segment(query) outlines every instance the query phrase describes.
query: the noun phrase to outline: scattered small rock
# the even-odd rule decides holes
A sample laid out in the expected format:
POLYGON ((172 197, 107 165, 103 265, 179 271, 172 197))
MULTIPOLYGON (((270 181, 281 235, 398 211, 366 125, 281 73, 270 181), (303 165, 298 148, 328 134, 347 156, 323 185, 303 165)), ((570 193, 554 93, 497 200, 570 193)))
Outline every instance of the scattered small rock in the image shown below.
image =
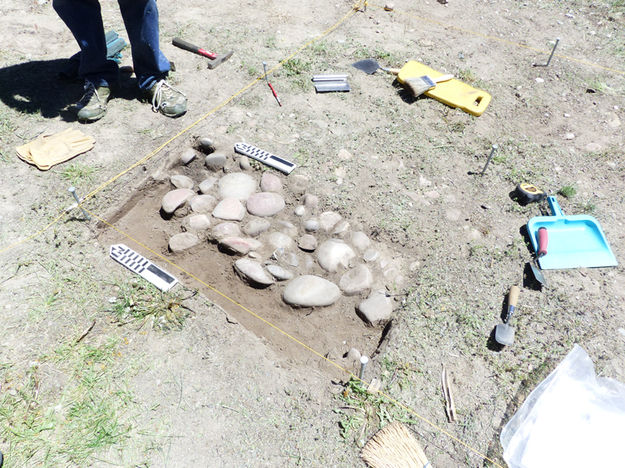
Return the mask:
POLYGON ((288 250, 293 247, 294 242, 292 238, 281 232, 275 231, 270 233, 267 237, 267 242, 275 249, 281 249, 288 250))
POLYGON ((269 172, 264 172, 261 178, 260 187, 262 192, 274 192, 279 193, 283 190, 281 179, 277 176, 269 172))
POLYGON ((359 294, 367 290, 371 287, 373 280, 373 275, 367 266, 361 264, 343 274, 339 282, 339 286, 345 295, 350 296, 359 294))
POLYGON ((303 216, 306 214, 306 210, 305 206, 301 205, 300 205, 295 208, 294 213, 297 216, 303 216))
POLYGON ((366 250, 369 246, 371 242, 369 238, 363 231, 358 231, 351 234, 351 243, 357 250, 362 251, 366 250))
POLYGON ((376 291, 371 293, 371 295, 357 306, 357 314, 367 323, 374 326, 381 324, 385 324, 390 318, 393 310, 393 306, 391 298, 386 296, 383 292, 376 291))
POLYGON ((171 237, 169 241, 169 249, 173 252, 179 252, 190 248, 200 243, 200 239, 194 234, 187 232, 177 234, 171 237))
POLYGON ((305 207, 311 210, 315 210, 318 207, 319 203, 319 199, 317 195, 306 193, 303 198, 303 202, 305 207))
POLYGON ((204 194, 201 195, 197 195, 190 199, 189 203, 193 212, 198 213, 208 213, 212 211, 215 207, 218 201, 212 195, 204 194))
POLYGON ((285 205, 284 198, 279 194, 271 192, 261 192, 251 195, 247 200, 247 209, 250 214, 263 217, 272 216, 284 209, 285 205))
POLYGON ((208 193, 214 186, 218 179, 215 177, 210 176, 199 184, 199 188, 201 193, 204 194, 208 193))
POLYGON ((227 156, 223 153, 215 153, 208 155, 205 159, 205 165, 209 170, 214 171, 219 171, 223 169, 227 160, 227 156))
POLYGON ((298 239, 298 247, 303 250, 310 252, 314 251, 317 247, 317 239, 310 234, 305 234, 298 239))
POLYGON ((306 220, 304 224, 304 229, 308 232, 315 232, 319 230, 320 226, 319 222, 316 218, 313 218, 306 220))
POLYGON ((349 232, 350 227, 350 223, 345 220, 340 220, 335 226, 332 232, 332 235, 340 237, 342 237, 349 232))
POLYGON ((322 243, 318 248, 316 252, 318 262, 323 269, 329 272, 336 272, 341 267, 348 268, 350 260, 352 260, 355 256, 353 249, 343 241, 339 239, 329 239, 322 243))
POLYGON ((168 214, 172 214, 175 210, 182 206, 191 198, 195 196, 195 192, 189 189, 176 189, 165 194, 162 200, 162 208, 164 212, 168 214))
POLYGON ((335 212, 331 211, 327 211, 319 215, 319 222, 320 228, 327 232, 328 232, 342 219, 341 215, 335 212))
POLYGON ((380 256, 380 252, 375 249, 371 248, 365 251, 363 255, 363 260, 368 263, 372 263, 376 261, 380 256))
POLYGON ((257 261, 245 258, 237 260, 234 264, 234 268, 237 274, 245 281, 254 286, 268 286, 274 283, 274 279, 270 276, 267 273, 261 264, 257 261))
POLYGON ((573 140, 575 137, 574 133, 569 132, 565 134, 564 137, 565 140, 573 140))
POLYGON ((197 155, 196 154, 195 150, 192 148, 188 148, 181 154, 180 159, 180 160, 183 165, 187 165, 195 159, 197 155))
POLYGON ((300 263, 296 254, 292 252, 289 252, 283 249, 277 249, 272 253, 272 258, 282 264, 293 267, 298 267, 300 263))
POLYGON ((212 213, 215 218, 232 221, 241 221, 245 215, 246 209, 238 198, 225 198, 217 204, 212 213))
POLYGON ((225 238, 230 237, 238 237, 241 235, 241 231, 237 223, 229 222, 224 222, 217 225, 212 229, 211 233, 213 240, 219 241, 225 238))
POLYGON ((341 292, 337 285, 323 278, 313 275, 304 275, 291 280, 287 285, 283 292, 283 299, 286 303, 296 307, 320 307, 332 305, 341 297, 341 292))
POLYGON ((262 247, 262 243, 255 239, 249 238, 233 237, 222 238, 219 244, 220 247, 228 252, 240 255, 244 255, 251 251, 260 249, 262 247))
POLYGON ((266 219, 260 218, 254 218, 249 221, 243 228, 243 232, 247 235, 251 237, 255 237, 261 234, 269 229, 271 225, 270 221, 266 219))
POLYGON ((184 188, 188 189, 192 189, 194 185, 193 181, 190 177, 183 175, 173 175, 169 178, 172 185, 178 189, 184 188))
POLYGON ((296 237, 299 231, 297 227, 292 223, 288 221, 282 220, 276 220, 274 224, 275 228, 279 231, 284 233, 292 237, 296 237))
POLYGON ((194 215, 189 218, 188 223, 190 229, 198 231, 203 231, 209 228, 211 224, 210 219, 207 215, 203 214, 197 214, 199 215, 194 215))
POLYGON ((197 140, 197 145, 200 150, 206 154, 208 154, 213 153, 216 149, 214 142, 209 138, 207 137, 202 137, 197 140))
POLYGON ((284 281, 292 279, 294 276, 292 272, 278 265, 274 264, 265 265, 266 270, 278 281, 284 281))
POLYGON ((292 191, 296 194, 302 194, 306 192, 308 185, 309 181, 308 177, 299 174, 289 175, 289 185, 292 191))

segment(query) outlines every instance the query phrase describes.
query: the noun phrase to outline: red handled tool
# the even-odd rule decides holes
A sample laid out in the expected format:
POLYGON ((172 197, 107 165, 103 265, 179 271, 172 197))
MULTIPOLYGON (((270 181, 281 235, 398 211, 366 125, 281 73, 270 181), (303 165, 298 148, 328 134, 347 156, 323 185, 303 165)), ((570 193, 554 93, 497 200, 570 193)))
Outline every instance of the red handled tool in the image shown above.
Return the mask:
POLYGON ((233 51, 231 51, 226 54, 221 54, 221 55, 210 52, 195 45, 183 40, 179 38, 174 38, 171 43, 175 46, 194 53, 208 58, 211 60, 208 63, 208 68, 213 69, 222 63, 227 60, 233 55, 233 51))
POLYGON ((267 66, 266 62, 263 62, 264 74, 267 84, 271 90, 273 95, 280 107, 282 106, 281 102, 274 88, 270 82, 269 81, 267 75, 267 66))
POLYGON ((548 235, 547 230, 545 227, 540 227, 538 230, 538 244, 539 248, 537 253, 537 257, 541 257, 547 254, 548 239, 548 235))

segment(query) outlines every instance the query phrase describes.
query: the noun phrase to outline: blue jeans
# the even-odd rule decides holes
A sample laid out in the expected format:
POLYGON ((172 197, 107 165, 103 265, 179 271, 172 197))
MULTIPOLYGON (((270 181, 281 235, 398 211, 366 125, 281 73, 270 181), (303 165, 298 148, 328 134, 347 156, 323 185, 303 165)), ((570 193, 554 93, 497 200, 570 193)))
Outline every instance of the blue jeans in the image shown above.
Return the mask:
MULTIPOLYGON (((53 0, 54 9, 72 32, 81 49, 79 75, 86 80, 93 82, 96 86, 116 84, 119 78, 118 63, 107 59, 105 33, 102 20, 100 4, 98 0, 53 0)), ((159 48, 158 10, 155 0, 118 0, 119 5, 131 46, 134 71, 138 81, 139 88, 144 90, 150 88, 156 81, 166 77, 170 69, 170 64, 159 48)))

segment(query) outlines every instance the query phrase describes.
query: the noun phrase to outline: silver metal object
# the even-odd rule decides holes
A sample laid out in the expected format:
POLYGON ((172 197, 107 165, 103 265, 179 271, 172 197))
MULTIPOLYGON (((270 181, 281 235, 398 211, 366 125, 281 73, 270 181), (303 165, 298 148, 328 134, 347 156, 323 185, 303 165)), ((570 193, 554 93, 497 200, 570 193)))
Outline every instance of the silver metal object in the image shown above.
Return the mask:
POLYGON ((550 55, 546 63, 544 64, 538 64, 534 63, 533 66, 538 67, 548 67, 554 55, 556 49, 560 41, 560 38, 556 38, 556 41, 553 47, 550 55))
POLYGON ((265 81, 269 84, 267 73, 267 63, 264 61, 262 62, 263 66, 265 81))
POLYGON ((83 208, 80 205, 82 200, 81 200, 76 192, 76 188, 72 186, 68 190, 73 196, 76 201, 78 206, 80 207, 83 214, 87 220, 90 220, 91 218, 87 211, 83 208))
POLYGON ((315 82, 314 84, 315 88, 318 93, 331 92, 349 92, 350 88, 349 84, 345 81, 328 81, 324 82, 315 82))
POLYGON ((363 355, 360 359, 361 367, 360 366, 359 379, 363 381, 365 369, 369 361, 369 359, 368 357, 363 355))
POLYGON ((321 74, 319 75, 313 75, 312 81, 314 82, 331 81, 346 81, 349 75, 345 74, 321 74))
POLYGON ((498 148, 498 145, 494 144, 488 157, 485 165, 480 175, 481 176, 483 176, 493 156, 495 152, 498 148))

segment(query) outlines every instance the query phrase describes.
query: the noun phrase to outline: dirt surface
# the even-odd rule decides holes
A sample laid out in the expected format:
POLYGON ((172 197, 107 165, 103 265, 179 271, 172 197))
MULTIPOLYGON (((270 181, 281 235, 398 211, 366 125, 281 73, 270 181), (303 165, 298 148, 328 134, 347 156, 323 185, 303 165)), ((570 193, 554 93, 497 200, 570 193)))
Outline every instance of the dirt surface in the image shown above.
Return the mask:
MULTIPOLYGON (((159 1, 163 52, 177 66, 170 81, 188 95, 189 112, 180 119, 167 119, 136 100, 131 77, 124 82, 101 122, 80 126, 66 108, 81 97, 81 83, 58 80, 57 75, 78 47, 47 1, 0 7, 0 161, 5 179, 0 189, 0 299, 3 321, 0 350, 2 427, 0 446, 7 466, 360 466, 359 448, 389 416, 373 410, 362 426, 361 410, 346 403, 345 383, 356 369, 341 357, 353 346, 373 355, 383 330, 365 326, 344 302, 329 310, 290 310, 270 293, 245 287, 216 252, 209 267, 190 254, 172 256, 164 249, 167 227, 158 215, 163 173, 199 137, 208 137, 230 155, 234 141, 246 141, 295 161, 325 210, 334 210, 402 259, 404 282, 395 294, 393 325, 368 368, 366 379, 379 378, 383 392, 412 410, 402 410, 434 466, 493 466, 481 454, 504 466, 498 434, 526 396, 577 343, 590 353, 599 375, 625 381, 625 237, 622 217, 625 210, 625 8, 622 1, 578 2, 394 2, 394 12, 374 5, 350 15, 351 2, 214 2, 209 9, 199 0, 159 1), (538 204, 520 205, 509 196, 517 184, 526 180, 557 196, 565 214, 589 214, 598 219, 620 265, 610 268, 545 271, 549 287, 540 289, 525 276, 533 252, 523 227, 546 208, 538 204), (74 184, 81 195, 94 192, 85 207, 212 286, 213 290, 180 273, 183 283, 182 302, 189 314, 181 327, 163 331, 148 320, 122 321, 112 313, 127 287, 139 288, 136 277, 107 257, 109 244, 120 241, 163 264, 142 246, 100 222, 85 222, 77 209, 57 218, 71 203, 68 187, 74 184), (74 388, 81 388, 67 358, 106 344, 113 350, 98 372, 106 400, 117 401, 116 420, 128 432, 81 455, 63 450, 74 388), (489 92, 494 99, 479 118, 427 98, 413 99, 382 71, 369 76, 349 66, 362 58, 375 58, 384 66, 399 66, 414 59, 489 92), (16 158, 14 148, 47 131, 56 132, 72 126, 96 138, 95 149, 44 173, 16 158), (511 284, 522 286, 514 345, 501 350, 494 345, 491 332, 500 319, 511 284), (235 50, 233 57, 215 70, 206 69, 206 60, 170 45, 176 35, 214 51, 235 50), (316 94, 309 79, 316 73, 349 73, 350 93, 316 94), (447 423, 439 380, 444 363, 456 390, 457 422, 447 423), (279 107, 260 77, 264 60, 283 105, 279 107), (561 39, 549 68, 531 65, 545 63, 556 38, 561 39), (493 144, 499 147, 483 176, 479 176, 493 144), (267 321, 256 318, 214 290, 222 292, 267 321), (293 334, 299 344, 270 326, 268 321, 293 334)), ((102 2, 106 28, 126 35, 115 2, 102 2)), ((122 64, 131 65, 127 49, 122 64)))

